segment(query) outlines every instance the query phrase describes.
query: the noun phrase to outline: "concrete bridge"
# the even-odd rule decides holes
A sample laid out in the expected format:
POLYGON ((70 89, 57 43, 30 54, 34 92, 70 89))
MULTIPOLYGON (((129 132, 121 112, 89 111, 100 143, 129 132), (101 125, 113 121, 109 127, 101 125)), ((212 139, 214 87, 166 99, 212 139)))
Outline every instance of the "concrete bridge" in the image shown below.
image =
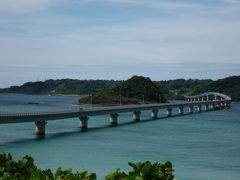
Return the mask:
POLYGON ((186 108, 188 109, 188 113, 190 114, 194 113, 194 107, 197 107, 197 112, 207 111, 217 109, 223 109, 229 107, 231 100, 229 99, 224 99, 212 101, 211 100, 207 101, 203 99, 200 101, 187 102, 175 103, 149 104, 137 105, 132 105, 116 106, 106 107, 87 109, 83 109, 67 111, 56 112, 22 113, 13 113, 9 114, 5 113, 0 113, 0 124, 17 123, 34 122, 36 126, 36 135, 45 135, 45 128, 47 121, 64 119, 73 118, 79 118, 80 122, 80 129, 87 129, 89 117, 93 116, 104 115, 109 114, 109 121, 110 125, 118 125, 118 119, 119 113, 134 112, 132 117, 133 121, 140 121, 141 115, 141 111, 150 111, 151 119, 157 119, 158 115, 159 109, 165 109, 167 118, 172 116, 172 110, 177 107, 178 111, 178 115, 183 115, 185 111, 183 110, 186 108))
POLYGON ((228 96, 224 94, 216 92, 207 92, 199 95, 191 96, 185 96, 185 101, 191 102, 204 101, 212 101, 223 100, 227 100, 231 101, 231 98, 228 96))

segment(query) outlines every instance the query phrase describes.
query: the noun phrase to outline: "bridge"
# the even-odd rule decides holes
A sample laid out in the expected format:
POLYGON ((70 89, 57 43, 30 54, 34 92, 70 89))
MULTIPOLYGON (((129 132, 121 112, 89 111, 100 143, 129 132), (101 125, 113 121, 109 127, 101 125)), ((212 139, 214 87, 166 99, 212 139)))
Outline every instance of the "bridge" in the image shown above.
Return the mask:
POLYGON ((231 101, 231 98, 228 96, 224 94, 216 92, 207 92, 199 95, 191 96, 185 96, 185 101, 191 102, 198 101, 211 101, 215 100, 213 101, 222 100, 227 100, 231 101))
POLYGON ((111 106, 105 107, 97 107, 89 109, 85 109, 73 110, 57 112, 45 112, 23 113, 0 113, 0 124, 19 123, 34 122, 36 126, 36 135, 45 135, 45 127, 48 121, 64 119, 73 118, 79 118, 80 122, 80 129, 87 129, 89 117, 109 114, 109 122, 111 126, 118 125, 118 119, 119 113, 133 112, 132 120, 136 122, 140 121, 141 111, 150 111, 151 119, 157 119, 158 115, 159 109, 165 109, 167 118, 172 116, 172 110, 177 107, 178 111, 178 115, 183 115, 185 111, 183 110, 188 107, 188 114, 194 114, 194 108, 197 107, 197 112, 202 112, 204 106, 204 111, 214 110, 218 109, 222 109, 230 107, 231 98, 226 98, 229 96, 222 96, 221 94, 211 93, 204 94, 198 96, 190 97, 186 97, 187 102, 171 103, 152 104, 132 105, 111 106), (203 99, 206 95, 210 96, 214 95, 218 95, 222 98, 213 100, 209 98, 207 99, 203 99), (221 97, 226 97, 225 99, 221 97))

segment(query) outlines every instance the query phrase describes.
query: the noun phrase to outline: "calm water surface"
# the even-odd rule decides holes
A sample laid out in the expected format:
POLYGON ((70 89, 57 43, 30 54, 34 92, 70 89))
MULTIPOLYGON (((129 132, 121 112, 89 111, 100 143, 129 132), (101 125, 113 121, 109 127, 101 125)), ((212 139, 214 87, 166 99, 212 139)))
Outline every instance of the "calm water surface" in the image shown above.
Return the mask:
MULTIPOLYGON (((48 122, 46 129, 47 134, 45 139, 36 139, 34 132, 35 127, 33 123, 11 124, 0 124, 0 152, 11 152, 17 160, 27 154, 33 156, 37 165, 43 169, 50 168, 54 170, 60 166, 64 168, 71 168, 75 170, 88 170, 97 173, 99 179, 103 179, 104 175, 118 167, 124 170, 128 170, 127 162, 131 161, 135 162, 148 160, 162 162, 169 160, 173 163, 177 180, 240 180, 240 104, 233 103, 230 110, 215 111, 190 115, 178 116, 170 118, 164 118, 164 111, 159 112, 160 120, 150 120, 150 112, 142 112, 142 119, 144 120, 139 123, 131 123, 131 113, 120 114, 119 119, 120 125, 116 127, 108 127, 108 116, 103 116, 91 117, 89 124, 90 128, 88 132, 79 132, 79 121, 77 118, 48 122)), ((80 97, 40 96, 0 94, 0 112, 23 112, 46 111, 55 111, 73 109, 79 108, 74 105, 80 97)))

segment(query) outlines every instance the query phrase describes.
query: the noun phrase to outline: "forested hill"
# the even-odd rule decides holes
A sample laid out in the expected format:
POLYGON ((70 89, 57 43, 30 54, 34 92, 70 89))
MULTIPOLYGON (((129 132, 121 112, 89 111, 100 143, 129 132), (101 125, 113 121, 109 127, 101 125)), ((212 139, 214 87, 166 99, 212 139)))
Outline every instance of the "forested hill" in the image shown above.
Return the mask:
POLYGON ((193 89, 192 94, 196 94, 203 93, 207 91, 214 91, 229 95, 232 99, 232 100, 236 101, 240 101, 240 76, 231 76, 233 77, 229 77, 222 79, 217 80, 205 85, 206 86, 201 86, 198 88, 193 89))
MULTIPOLYGON (((214 81, 209 79, 205 80, 192 79, 184 80, 186 79, 181 79, 162 81, 156 81, 154 82, 161 90, 164 96, 168 99, 183 99, 183 95, 193 95, 209 91, 215 91, 223 93, 231 96, 234 101, 240 101, 240 76, 232 76, 214 81)), ((82 80, 64 79, 59 80, 49 80, 42 82, 30 82, 26 83, 21 86, 13 86, 9 88, 4 89, 0 89, 0 92, 11 93, 36 94, 89 94, 104 90, 105 89, 110 89, 119 85, 124 81, 104 80, 82 80)))
POLYGON ((187 80, 181 79, 165 81, 159 81, 155 83, 159 86, 160 86, 166 98, 171 99, 183 99, 184 94, 185 95, 195 95, 211 91, 219 92, 230 96, 231 97, 233 101, 240 101, 240 76, 231 76, 226 78, 217 80, 216 81, 210 80, 193 80, 191 79, 187 80))
POLYGON ((33 94, 53 94, 51 95, 58 94, 72 94, 76 95, 81 94, 88 94, 113 87, 120 83, 122 81, 106 80, 80 80, 68 79, 54 80, 50 79, 43 82, 42 81, 34 82, 30 82, 26 83, 21 86, 12 86, 9 88, 4 89, 0 89, 0 92, 9 93, 14 93, 33 94))
POLYGON ((157 103, 166 102, 166 100, 163 95, 159 87, 153 82, 152 82, 150 78, 141 76, 133 76, 131 78, 108 90, 106 90, 100 91, 82 99, 81 98, 79 102, 85 104, 133 104, 152 103, 157 103))

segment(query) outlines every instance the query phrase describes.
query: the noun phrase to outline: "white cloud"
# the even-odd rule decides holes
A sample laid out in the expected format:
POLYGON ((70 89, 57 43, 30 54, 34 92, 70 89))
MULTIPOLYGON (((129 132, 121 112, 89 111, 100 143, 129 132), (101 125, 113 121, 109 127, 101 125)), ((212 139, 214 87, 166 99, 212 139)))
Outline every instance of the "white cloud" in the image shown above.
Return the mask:
MULTIPOLYGON (((1 64, 66 64, 130 64, 144 64, 148 63, 152 64, 165 63, 203 62, 214 63, 239 63, 240 22, 223 22, 193 18, 188 20, 184 19, 176 21, 175 20, 163 21, 160 19, 153 19, 132 23, 126 23, 115 25, 109 25, 94 27, 72 27, 66 30, 57 31, 58 27, 48 29, 43 27, 40 32, 37 26, 36 29, 30 29, 30 32, 38 36, 22 37, 1 37, 0 40, 2 42, 0 46, 1 64)), ((50 22, 44 22, 48 25, 54 20, 50 18, 50 22)))
POLYGON ((155 0, 78 0, 79 3, 92 3, 99 2, 113 4, 117 4, 135 6, 147 6, 155 8, 159 8, 176 9, 184 9, 195 8, 199 8, 200 6, 200 4, 196 3, 188 3, 183 1, 181 2, 173 1, 155 0))
POLYGON ((0 12, 3 13, 22 13, 35 12, 40 10, 44 10, 48 8, 48 7, 61 0, 25 0, 1 0, 0 3, 0 12))
MULTIPOLYGON (((77 77, 79 73, 78 66, 87 65, 101 66, 101 72, 95 73, 94 77, 98 77, 103 72, 108 70, 114 72, 114 67, 119 71, 117 76, 122 77, 122 71, 118 69, 119 64, 126 64, 120 68, 129 67, 128 72, 135 65, 137 70, 147 64, 151 64, 156 68, 158 64, 167 63, 173 64, 182 63, 193 63, 192 67, 196 64, 194 71, 199 68, 197 63, 201 62, 212 63, 217 63, 240 64, 240 55, 239 51, 240 47, 240 7, 238 1, 228 0, 220 0, 220 4, 196 2, 189 4, 183 1, 131 0, 84 0, 86 1, 74 0, 69 1, 63 0, 0 0, 0 60, 1 66, 18 66, 25 82, 29 77, 45 77, 45 72, 41 70, 52 64, 62 64, 63 70, 69 64, 68 68, 71 73, 73 66, 76 67, 74 77, 77 77), (33 72, 24 74, 25 69, 21 66, 43 67, 36 76, 30 76, 33 72), (128 11, 134 6, 134 13, 142 13, 140 17, 125 15, 125 5, 128 6, 128 11), (64 3, 69 2, 68 7, 61 9, 55 13, 51 9, 52 6, 62 7, 57 5, 62 2, 64 3), (96 8, 111 8, 108 13, 95 12, 96 8), (98 1, 98 6, 90 6, 80 3, 94 3, 98 1), (69 13, 66 9, 71 10, 73 5, 74 13, 69 13), (5 14, 16 14, 17 16, 5 16, 5 14), (81 6, 81 11, 77 11, 78 6, 81 6), (114 7, 118 10, 115 15, 114 7), (138 10, 136 6, 142 6, 138 10), (18 16, 21 12, 24 15, 18 16), (152 15, 149 11, 153 11, 152 15), (145 6, 150 7, 145 9, 145 6)), ((15 70, 10 70, 5 76, 1 75, 2 79, 15 78, 15 70)), ((94 73, 91 66, 86 71, 80 70, 87 76, 94 73)), ((49 77, 60 77, 61 71, 60 70, 56 76, 48 73, 49 77)), ((155 76, 159 77, 159 69, 156 69, 155 76)), ((146 69, 146 76, 150 76, 151 72, 146 69)), ((172 76, 172 71, 167 70, 163 74, 170 73, 172 76)), ((133 73, 143 72, 141 69, 133 73)), ((203 76, 208 72, 204 71, 203 76)), ((108 77, 110 73, 104 75, 108 77)))
MULTIPOLYGON (((153 64, 169 62, 172 63, 195 62, 222 62, 239 63, 240 22, 236 20, 229 21, 218 18, 239 15, 237 11, 232 12, 226 6, 224 13, 220 16, 215 14, 213 10, 208 13, 203 15, 198 12, 190 13, 186 13, 180 16, 176 13, 169 18, 159 17, 144 19, 134 19, 134 21, 127 21, 115 23, 107 23, 90 26, 78 25, 85 19, 76 16, 72 17, 62 15, 60 16, 51 16, 47 15, 38 17, 34 16, 7 20, 2 18, 0 28, 9 28, 11 32, 0 32, 0 43, 1 64, 58 64, 116 64, 121 63, 126 64, 143 63, 141 64, 149 63, 153 64)), ((137 3, 136 0, 129 1, 125 0, 125 2, 137 3)), ((111 1, 115 3, 121 1, 111 1)), ((49 3, 54 1, 48 0, 49 3)), ((142 0, 141 2, 147 2, 142 0)))

